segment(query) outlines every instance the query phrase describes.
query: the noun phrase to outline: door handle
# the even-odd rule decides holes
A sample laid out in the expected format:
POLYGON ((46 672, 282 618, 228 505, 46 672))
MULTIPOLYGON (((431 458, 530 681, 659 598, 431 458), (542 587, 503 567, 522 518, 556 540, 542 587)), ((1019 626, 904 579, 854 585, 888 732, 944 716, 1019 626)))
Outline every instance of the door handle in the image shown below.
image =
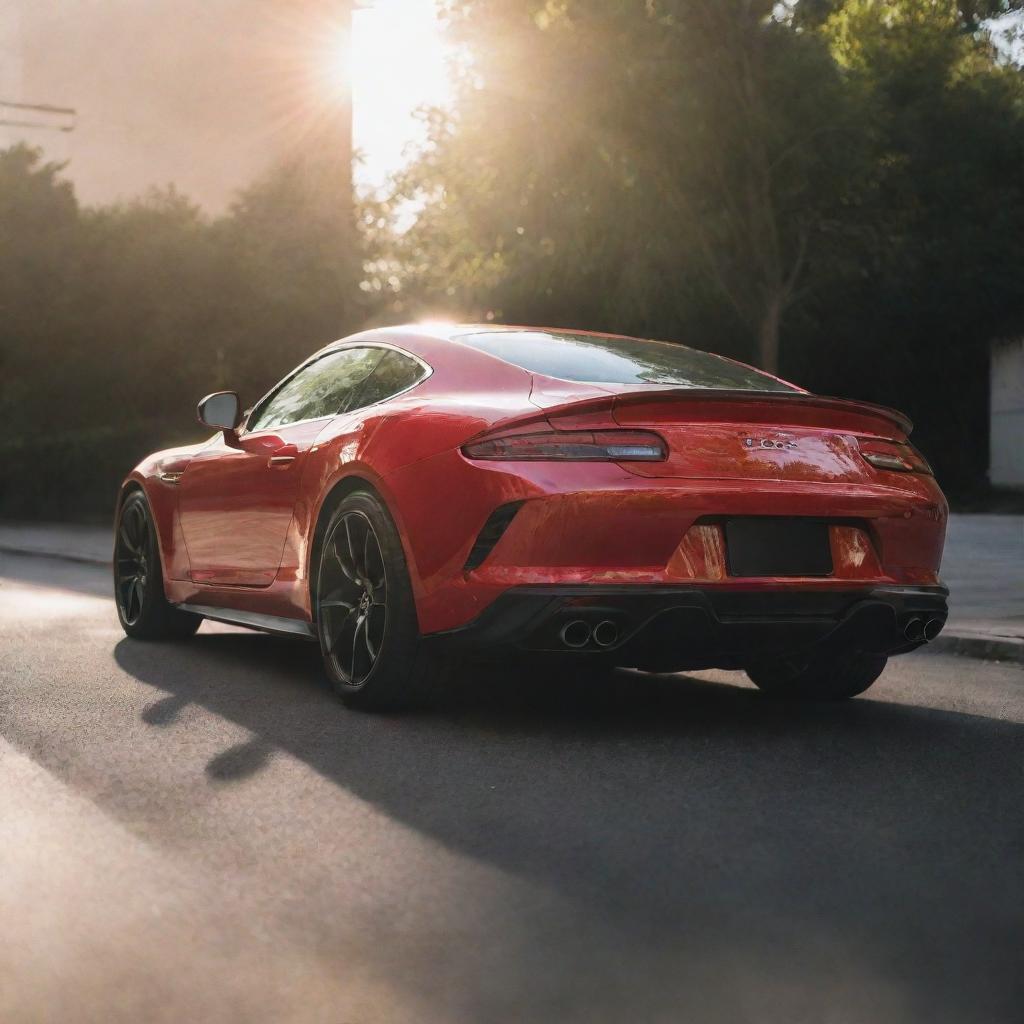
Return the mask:
POLYGON ((287 444, 275 450, 269 458, 268 465, 272 468, 285 468, 296 461, 298 454, 298 450, 294 444, 287 444))

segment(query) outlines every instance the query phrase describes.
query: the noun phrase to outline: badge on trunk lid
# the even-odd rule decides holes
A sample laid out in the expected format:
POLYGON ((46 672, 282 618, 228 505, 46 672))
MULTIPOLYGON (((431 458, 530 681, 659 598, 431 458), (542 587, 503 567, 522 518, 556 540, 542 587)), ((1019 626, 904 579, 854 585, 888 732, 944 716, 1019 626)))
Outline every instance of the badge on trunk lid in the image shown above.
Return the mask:
POLYGON ((797 448, 797 444, 795 441, 778 439, 745 437, 743 440, 746 447, 750 448, 759 447, 765 449, 775 449, 784 450, 797 448))

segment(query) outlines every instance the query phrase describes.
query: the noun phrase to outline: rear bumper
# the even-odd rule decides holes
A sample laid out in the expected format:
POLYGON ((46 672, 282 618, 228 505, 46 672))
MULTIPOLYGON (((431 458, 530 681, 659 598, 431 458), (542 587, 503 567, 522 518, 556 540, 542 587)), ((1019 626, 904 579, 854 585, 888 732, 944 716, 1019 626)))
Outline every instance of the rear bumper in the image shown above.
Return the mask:
POLYGON ((454 451, 407 466, 388 479, 390 505, 403 514, 396 516, 407 554, 421 632, 427 634, 456 630, 481 617, 506 591, 530 588, 655 588, 662 594, 673 588, 815 591, 937 586, 946 522, 946 503, 932 478, 917 474, 887 474, 895 479, 870 483, 820 483, 789 480, 673 479, 639 477, 614 463, 473 463, 454 451), (803 577, 753 578, 730 575, 722 522, 734 516, 808 517, 829 520, 834 570, 827 579, 803 577), (473 553, 496 510, 511 503, 519 506, 514 518, 481 561, 473 553))
POLYGON ((943 586, 821 590, 741 590, 686 586, 528 586, 509 589, 475 619, 461 628, 430 635, 429 641, 437 647, 465 652, 576 653, 613 658, 617 663, 655 670, 677 670, 710 667, 737 668, 765 656, 788 654, 828 646, 887 654, 903 653, 916 648, 935 637, 946 621, 948 590, 943 586))

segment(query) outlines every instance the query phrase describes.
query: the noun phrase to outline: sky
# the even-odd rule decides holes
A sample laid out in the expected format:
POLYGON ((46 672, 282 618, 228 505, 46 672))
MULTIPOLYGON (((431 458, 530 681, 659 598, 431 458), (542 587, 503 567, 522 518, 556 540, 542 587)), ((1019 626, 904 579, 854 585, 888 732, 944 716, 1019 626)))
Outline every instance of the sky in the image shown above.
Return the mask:
MULTIPOLYGON (((72 106, 79 112, 74 133, 0 126, 0 148, 21 140, 44 147, 48 158, 67 163, 80 198, 91 204, 135 196, 152 186, 174 185, 211 211, 224 210, 239 188, 259 176, 277 146, 287 144, 288 85, 281 91, 266 68, 277 68, 264 52, 281 33, 294 45, 304 44, 302 32, 290 36, 280 0, 0 0, 0 100, 72 106)), ((419 106, 443 104, 448 96, 444 41, 436 15, 436 0, 356 0, 351 54, 340 35, 327 59, 336 61, 335 82, 344 86, 351 75, 354 97, 354 141, 364 158, 355 178, 363 188, 384 186, 387 176, 401 167, 404 152, 425 134, 413 113, 419 106)))
MULTIPOLYGON (((214 212, 225 209, 239 189, 262 173, 278 141, 268 140, 269 127, 281 127, 266 112, 279 106, 275 77, 261 72, 263 48, 280 33, 279 0, 0 0, 0 99, 75 107, 79 113, 75 132, 0 128, 0 147, 22 139, 46 148, 47 158, 66 163, 82 200, 91 203, 129 198, 152 186, 173 185, 214 212)), ((357 0, 361 8, 355 12, 351 56, 340 37, 334 49, 338 85, 353 77, 355 144, 364 156, 355 178, 364 189, 383 186, 424 132, 413 111, 425 105, 443 105, 451 97, 446 65, 447 49, 433 0, 357 0)), ((996 22, 997 39, 1008 58, 1024 63, 1024 16, 1017 12, 996 22)))
POLYGON ((414 116, 415 109, 425 105, 444 104, 449 96, 445 44, 437 17, 435 0, 364 0, 366 6, 354 13, 352 48, 353 128, 355 146, 362 154, 363 162, 356 170, 356 182, 363 187, 378 187, 401 166, 408 146, 423 139, 423 129, 414 116))

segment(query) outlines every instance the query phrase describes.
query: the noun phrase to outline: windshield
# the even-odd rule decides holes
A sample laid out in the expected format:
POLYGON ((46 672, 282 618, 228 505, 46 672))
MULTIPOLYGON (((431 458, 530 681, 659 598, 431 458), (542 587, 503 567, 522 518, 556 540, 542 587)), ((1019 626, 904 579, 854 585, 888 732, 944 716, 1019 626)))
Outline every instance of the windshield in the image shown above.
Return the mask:
POLYGON ((457 340, 529 371, 570 381, 627 385, 654 384, 705 389, 749 390, 793 393, 799 390, 745 365, 736 363, 717 355, 676 343, 601 335, 589 335, 550 331, 494 330, 459 335, 457 340))

